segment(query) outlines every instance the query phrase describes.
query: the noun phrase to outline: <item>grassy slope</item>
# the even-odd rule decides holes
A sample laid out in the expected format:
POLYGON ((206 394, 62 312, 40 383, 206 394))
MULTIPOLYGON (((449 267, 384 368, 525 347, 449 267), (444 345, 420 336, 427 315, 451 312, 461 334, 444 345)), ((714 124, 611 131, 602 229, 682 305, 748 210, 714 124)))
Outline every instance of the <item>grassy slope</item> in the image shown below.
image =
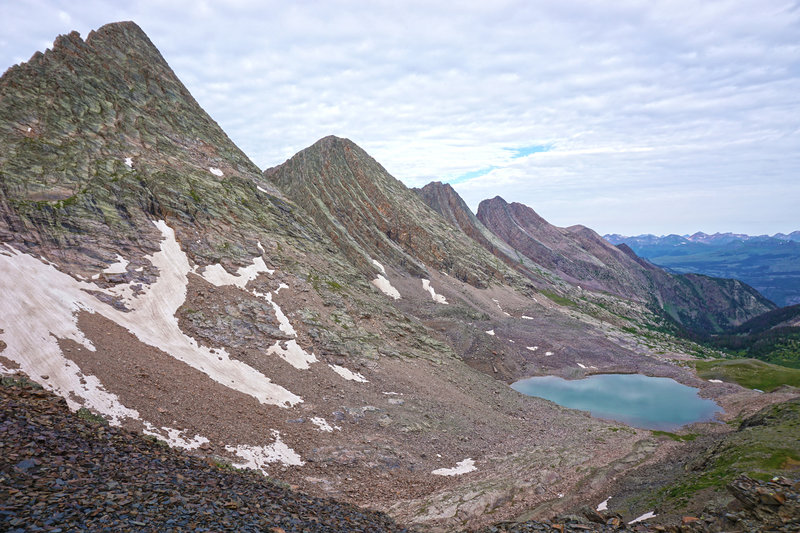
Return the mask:
POLYGON ((757 389, 768 392, 783 385, 800 387, 800 370, 776 365, 753 359, 744 359, 695 361, 695 364, 699 376, 705 379, 719 379, 723 381, 735 382, 745 387, 757 389))
POLYGON ((688 472, 679 480, 661 491, 660 496, 665 504, 680 507, 699 491, 709 490, 717 492, 723 490, 726 484, 742 473, 758 479, 766 480, 776 475, 792 476, 800 466, 800 398, 768 407, 742 422, 738 430, 728 435, 718 443, 712 445, 688 466, 688 472))

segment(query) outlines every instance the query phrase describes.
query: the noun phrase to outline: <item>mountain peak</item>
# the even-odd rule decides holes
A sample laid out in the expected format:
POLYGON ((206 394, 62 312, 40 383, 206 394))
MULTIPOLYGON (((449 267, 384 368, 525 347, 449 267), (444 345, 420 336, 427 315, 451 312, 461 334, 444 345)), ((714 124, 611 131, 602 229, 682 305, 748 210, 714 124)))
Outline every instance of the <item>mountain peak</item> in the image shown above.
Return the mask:
POLYGON ((492 279, 502 279, 503 275, 485 251, 474 243, 454 233, 452 226, 425 205, 421 199, 393 176, 363 149, 348 139, 329 135, 300 152, 278 167, 265 171, 264 175, 307 211, 353 263, 370 272, 374 271, 373 259, 389 266, 399 267, 417 277, 429 277, 429 269, 448 271, 452 276, 477 286, 485 286, 492 279))

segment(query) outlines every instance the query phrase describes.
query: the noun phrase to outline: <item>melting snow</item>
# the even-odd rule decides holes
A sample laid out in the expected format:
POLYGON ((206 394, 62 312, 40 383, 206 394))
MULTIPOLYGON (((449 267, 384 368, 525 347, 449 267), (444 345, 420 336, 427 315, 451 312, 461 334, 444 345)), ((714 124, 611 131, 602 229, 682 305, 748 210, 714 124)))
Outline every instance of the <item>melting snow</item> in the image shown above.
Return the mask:
POLYGON ((713 383, 723 383, 723 381, 718 379, 709 379, 708 382, 713 383))
POLYGON ((386 295, 396 300, 401 298, 399 291, 391 285, 390 281, 382 275, 379 274, 376 279, 372 280, 371 283, 382 292, 386 295))
POLYGON ((611 498, 612 497, 608 497, 608 498, 599 504, 597 505, 596 510, 598 512, 607 510, 608 508, 608 503, 611 498))
POLYGON ((524 319, 529 320, 533 320, 533 317, 528 316, 524 315, 522 315, 521 318, 524 319))
POLYGON ((640 516, 629 522, 628 521, 628 525, 630 525, 653 518, 657 516, 654 512, 651 511, 644 514, 640 516))
POLYGON ((308 369, 311 363, 319 361, 313 353, 309 353, 299 346, 296 340, 284 341, 286 347, 282 346, 282 341, 279 341, 267 349, 267 353, 277 355, 297 369, 308 369))
POLYGON ((281 440, 280 432, 276 430, 271 430, 275 439, 275 443, 265 446, 259 446, 241 445, 233 446, 225 445, 226 450, 237 455, 246 461, 244 463, 236 464, 237 467, 258 470, 265 474, 267 473, 265 469, 267 464, 279 462, 285 465, 300 466, 304 464, 300 456, 281 440))
POLYGON ((174 231, 162 221, 154 222, 162 234, 161 250, 147 258, 159 270, 159 279, 136 296, 128 283, 106 289, 78 280, 10 247, 11 253, 0 253, 0 288, 8 303, 0 325, 4 332, 1 338, 9 345, 3 354, 18 363, 30 376, 49 375, 44 385, 65 397, 72 410, 82 406, 73 399, 73 395, 84 399, 87 406, 110 418, 115 425, 124 417, 138 418, 138 413, 123 406, 115 395, 105 391, 96 376, 82 376, 78 366, 63 356, 55 339, 70 339, 93 351, 92 344, 77 327, 76 311, 83 310, 100 314, 127 329, 142 342, 155 347, 196 369, 223 385, 254 397, 263 403, 286 407, 302 402, 302 398, 271 382, 269 378, 244 363, 230 359, 227 352, 221 348, 214 350, 200 345, 180 330, 175 313, 186 299, 187 275, 191 270, 188 259, 175 238, 174 231), (123 312, 98 300, 86 291, 95 291, 121 297, 131 311, 123 312))
POLYGON ((213 174, 219 177, 225 176, 224 175, 223 171, 218 168, 214 167, 209 167, 209 171, 213 174))
MULTIPOLYGON (((236 274, 229 274, 221 265, 216 264, 205 267, 201 275, 206 280, 217 286, 232 285, 246 291, 247 282, 257 278, 260 273, 265 272, 269 274, 274 274, 275 270, 268 268, 261 256, 253 258, 252 265, 239 268, 236 274)), ((285 341, 277 341, 267 349, 267 353, 279 356, 294 367, 298 369, 308 369, 310 364, 318 360, 313 353, 309 353, 299 346, 295 339, 285 341)), ((296 337, 296 331, 278 304, 273 301, 271 293, 264 294, 254 290, 252 294, 267 300, 272 306, 279 324, 279 329, 285 334, 296 337)), ((276 293, 282 288, 290 288, 287 284, 281 283, 276 293)), ((263 251, 263 246, 258 242, 259 249, 263 251)))
POLYGON ((133 161, 132 157, 126 157, 124 162, 125 164, 128 168, 132 168, 133 166, 133 161))
POLYGON ((110 265, 101 272, 109 274, 124 274, 129 263, 126 259, 124 259, 121 255, 117 254, 117 262, 110 265))
POLYGON ((528 346, 526 348, 531 351, 535 351, 538 350, 539 347, 537 346, 532 346, 534 347, 528 346))
POLYGON ((316 425, 318 430, 325 432, 333 432, 335 429, 340 430, 341 428, 337 426, 331 426, 324 418, 320 417, 313 417, 309 420, 316 425))
POLYGON ((93 409, 110 419, 111 425, 119 425, 124 418, 139 419, 139 413, 124 406, 116 395, 107 391, 95 376, 83 374, 77 365, 63 356, 58 340, 71 340, 94 352, 95 348, 78 328, 76 313, 80 310, 92 310, 94 306, 107 307, 83 290, 98 290, 96 285, 78 280, 33 257, 6 245, 6 250, 0 248, 0 292, 3 296, 3 312, 0 316, 0 338, 7 344, 2 355, 18 364, 21 370, 32 377, 44 375, 50 376, 40 384, 65 398, 69 407, 74 411, 82 406, 93 409), (82 398, 85 403, 81 403, 75 398, 82 398))
POLYGON ((386 276, 386 272, 384 267, 381 263, 374 259, 372 259, 372 262, 375 267, 385 276, 386 276))
POLYGON ((424 290, 430 293, 431 297, 435 303, 448 304, 444 296, 436 293, 434 289, 430 284, 430 281, 426 279, 422 279, 422 285, 424 290))
POLYGON ((329 367, 343 378, 347 380, 359 382, 368 382, 368 380, 362 375, 360 373, 354 372, 342 366, 333 364, 329 364, 329 367))
POLYGON ((157 428, 148 422, 145 422, 145 429, 143 429, 143 433, 157 438, 168 443, 171 447, 177 447, 190 450, 198 448, 204 444, 210 442, 207 438, 196 434, 190 441, 181 435, 187 430, 181 430, 167 427, 157 428), (166 438, 163 434, 163 431, 167 433, 166 438))
MULTIPOLYGON (((223 286, 232 285, 244 290, 248 282, 257 278, 260 273, 264 272, 271 275, 276 271, 267 267, 262 257, 258 256, 253 258, 253 264, 239 268, 235 274, 228 273, 222 265, 218 264, 209 265, 204 268, 201 276, 207 281, 216 286, 223 286)), ((194 273, 198 270, 195 266, 194 273)))
POLYGON ((485 333, 491 336, 495 336, 495 333, 493 329, 491 330, 485 331, 485 333))
POLYGON ((470 458, 464 460, 457 463, 455 467, 447 469, 448 468, 443 468, 432 471, 432 474, 444 476, 453 476, 460 475, 477 470, 474 460, 470 458))
POLYGON ((549 351, 548 350, 545 354, 545 356, 552 356, 553 354, 553 352, 549 351))
POLYGON ((260 191, 264 193, 268 193, 269 194, 267 190, 258 185, 257 184, 257 189, 260 191))
POLYGON ((586 366, 580 363, 576 363, 580 368, 584 369, 588 368, 586 366))

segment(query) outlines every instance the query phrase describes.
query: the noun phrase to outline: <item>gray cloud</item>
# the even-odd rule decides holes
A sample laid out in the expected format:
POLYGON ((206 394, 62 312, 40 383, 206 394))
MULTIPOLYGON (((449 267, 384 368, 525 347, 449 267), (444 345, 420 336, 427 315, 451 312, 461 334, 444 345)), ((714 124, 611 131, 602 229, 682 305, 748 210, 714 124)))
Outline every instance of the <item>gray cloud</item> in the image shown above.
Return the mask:
POLYGON ((351 137, 409 186, 421 185, 432 179, 452 180, 485 168, 493 171, 454 185, 473 208, 481 199, 497 195, 528 204, 557 225, 584 224, 602 232, 783 231, 798 229, 800 143, 800 7, 784 0, 690 1, 602 3, 586 1, 544 2, 379 2, 329 1, 323 2, 197 1, 107 3, 42 0, 0 4, 0 65, 10 66, 48 45, 57 34, 76 29, 83 34, 110 21, 131 19, 140 24, 202 105, 261 168, 276 165, 325 134, 351 137), (514 159, 509 149, 546 144, 551 151, 514 159))

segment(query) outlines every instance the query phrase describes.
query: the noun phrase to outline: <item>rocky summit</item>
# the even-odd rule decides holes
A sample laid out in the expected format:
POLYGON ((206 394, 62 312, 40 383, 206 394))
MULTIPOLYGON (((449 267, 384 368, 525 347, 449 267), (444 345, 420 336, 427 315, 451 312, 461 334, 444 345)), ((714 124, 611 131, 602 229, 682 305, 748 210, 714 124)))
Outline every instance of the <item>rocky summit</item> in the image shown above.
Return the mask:
POLYGON ((794 431, 794 417, 743 429, 735 422, 770 410, 793 414, 797 389, 777 383, 765 393, 738 385, 735 379, 702 379, 695 359, 722 354, 680 335, 684 329, 740 326, 773 307, 740 281, 668 274, 583 227, 555 228, 521 204, 489 199, 474 216, 452 188, 438 182, 412 192, 351 140, 329 136, 262 173, 200 107, 141 29, 131 21, 106 25, 84 38, 74 32, 56 39, 53 48, 9 69, 0 80, 0 374, 17 376, 2 390, 0 517, 4 528, 227 529, 290 531, 519 529, 547 523, 577 530, 596 527, 576 520, 552 521, 604 503, 606 527, 665 525, 711 493, 721 508, 736 499, 724 487, 742 473, 761 479, 790 474, 800 460, 797 441, 787 438, 778 455, 763 456, 779 434, 794 431), (576 379, 595 373, 620 372, 672 378, 717 402, 725 411, 716 422, 697 423, 676 433, 652 432, 605 420, 516 392, 508 384, 537 374, 576 379), (719 476, 683 478, 688 464, 727 465, 719 476), (743 461, 716 452, 719 441, 730 444, 743 461))

